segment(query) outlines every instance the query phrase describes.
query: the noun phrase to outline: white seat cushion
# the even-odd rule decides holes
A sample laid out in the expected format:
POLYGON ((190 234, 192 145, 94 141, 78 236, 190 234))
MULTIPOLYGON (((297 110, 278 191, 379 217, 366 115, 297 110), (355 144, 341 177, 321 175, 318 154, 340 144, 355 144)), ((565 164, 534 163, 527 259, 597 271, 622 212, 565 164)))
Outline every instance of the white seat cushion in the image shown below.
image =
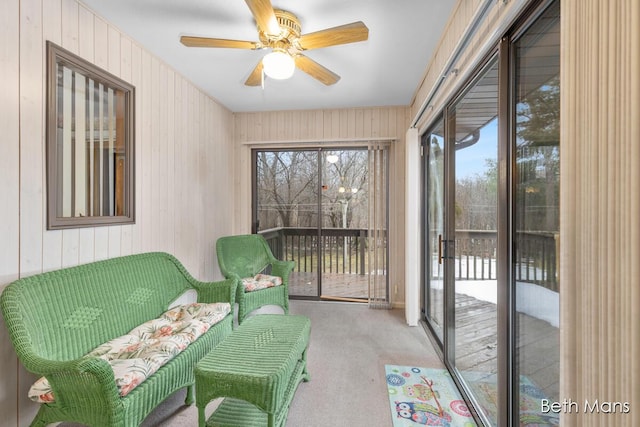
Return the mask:
MULTIPOLYGON (((138 385, 164 365, 231 312, 230 303, 221 303, 207 304, 193 303, 176 307, 164 313, 161 317, 147 322, 133 329, 126 335, 114 339, 94 349, 86 356, 99 357, 109 362, 114 372, 116 385, 121 396, 125 396, 138 385)), ((33 384, 29 391, 28 395, 31 400, 42 403, 51 403, 55 400, 50 386, 46 378, 42 377, 33 384)))
POLYGON ((256 276, 242 279, 242 284, 244 288, 245 292, 251 292, 259 290, 282 285, 282 278, 277 276, 273 276, 264 274, 257 274, 256 276))

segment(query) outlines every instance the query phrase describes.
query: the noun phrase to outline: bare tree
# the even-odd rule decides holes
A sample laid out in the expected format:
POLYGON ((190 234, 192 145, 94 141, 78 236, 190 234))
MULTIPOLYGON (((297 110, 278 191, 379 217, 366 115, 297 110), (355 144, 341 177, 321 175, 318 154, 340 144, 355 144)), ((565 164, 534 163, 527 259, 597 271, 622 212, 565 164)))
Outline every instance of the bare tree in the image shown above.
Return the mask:
POLYGON ((321 218, 323 226, 339 228, 346 227, 366 227, 368 216, 368 150, 352 150, 329 151, 260 151, 257 156, 258 215, 261 229, 277 227, 309 227, 318 225, 318 187, 321 193, 321 218), (336 162, 326 162, 327 155, 335 155, 336 162), (322 168, 320 182, 318 166, 320 160, 322 168))
POLYGON ((367 210, 368 204, 368 152, 364 150, 347 150, 335 152, 339 159, 335 162, 326 164, 323 185, 324 222, 326 226, 337 228, 359 228, 366 227, 368 214, 367 210))
POLYGON ((317 156, 314 152, 300 151, 276 151, 272 152, 259 152, 257 169, 258 175, 258 197, 260 228, 306 226, 310 226, 314 216, 313 209, 317 199, 317 156))

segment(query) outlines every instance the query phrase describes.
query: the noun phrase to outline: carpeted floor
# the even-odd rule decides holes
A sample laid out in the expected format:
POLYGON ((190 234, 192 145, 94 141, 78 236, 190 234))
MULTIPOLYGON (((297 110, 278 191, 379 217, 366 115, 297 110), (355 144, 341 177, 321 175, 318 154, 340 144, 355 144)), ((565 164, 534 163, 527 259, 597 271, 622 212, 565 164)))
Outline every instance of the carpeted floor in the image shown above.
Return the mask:
MULTIPOLYGON (((312 302, 293 300, 290 306, 291 314, 302 314, 311 318, 312 326, 310 346, 308 352, 308 367, 311 377, 311 382, 300 384, 291 406, 287 423, 287 427, 324 427, 329 426, 344 427, 390 427, 392 423, 384 372, 386 364, 422 366, 443 368, 422 327, 406 327, 403 310, 371 310, 364 305, 327 302, 312 302)), ((168 399, 145 420, 143 426, 197 426, 197 412, 195 406, 183 407, 184 391, 180 391, 168 399)), ((208 405, 207 412, 213 411, 215 403, 208 405)), ((278 312, 274 309, 264 312, 278 312)))
MULTIPOLYGON (((373 310, 362 304, 292 300, 290 304, 290 313, 309 316, 312 323, 310 344, 308 352, 308 369, 311 376, 310 382, 300 384, 290 408, 286 427, 391 427, 392 423, 385 378, 385 365, 390 364, 444 368, 422 327, 407 327, 403 310, 373 310)), ((146 418, 142 427, 198 426, 196 406, 183 406, 185 391, 181 390, 170 397, 146 418)), ((281 309, 268 307, 260 311, 266 313, 281 313, 281 309)), ((207 415, 215 409, 217 402, 213 401, 207 408, 207 415)), ((76 427, 75 423, 62 423, 60 427, 76 427)))

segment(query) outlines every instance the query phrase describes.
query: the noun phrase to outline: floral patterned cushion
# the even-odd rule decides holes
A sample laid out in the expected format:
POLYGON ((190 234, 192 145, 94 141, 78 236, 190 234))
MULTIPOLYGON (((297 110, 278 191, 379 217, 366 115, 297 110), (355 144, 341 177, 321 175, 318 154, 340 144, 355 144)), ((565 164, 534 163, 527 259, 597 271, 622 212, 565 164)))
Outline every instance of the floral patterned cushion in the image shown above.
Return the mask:
MULTIPOLYGON (((231 312, 230 303, 201 304, 193 303, 176 307, 164 313, 161 317, 147 322, 133 329, 126 335, 114 339, 94 349, 87 356, 99 357, 107 361, 111 366, 114 372, 116 385, 121 396, 125 396, 138 385, 187 347, 191 343, 231 312)), ((42 377, 33 384, 29 391, 28 395, 31 400, 41 403, 50 403, 55 400, 50 386, 46 378, 42 377)))
POLYGON ((276 276, 272 276, 264 274, 257 274, 256 276, 248 278, 242 279, 242 284, 244 287, 245 292, 250 292, 277 286, 282 285, 282 281, 281 277, 276 276))

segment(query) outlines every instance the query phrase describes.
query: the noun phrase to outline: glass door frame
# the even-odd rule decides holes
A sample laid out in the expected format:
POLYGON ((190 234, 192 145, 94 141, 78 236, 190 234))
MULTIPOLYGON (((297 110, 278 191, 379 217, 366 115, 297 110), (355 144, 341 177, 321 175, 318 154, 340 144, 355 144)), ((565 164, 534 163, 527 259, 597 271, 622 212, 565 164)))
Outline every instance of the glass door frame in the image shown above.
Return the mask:
MULTIPOLYGON (((504 78, 504 68, 509 58, 505 53, 505 40, 487 54, 473 72, 470 79, 466 83, 447 104, 444 110, 445 128, 446 135, 455 135, 456 127, 455 118, 452 120, 452 110, 493 65, 498 67, 498 89, 497 100, 498 106, 497 147, 498 169, 497 192, 497 225, 496 272, 497 294, 497 323, 496 330, 498 347, 497 352, 498 425, 508 425, 512 410, 502 408, 511 408, 510 395, 510 362, 511 356, 510 333, 511 327, 509 313, 512 309, 509 285, 510 261, 509 235, 510 231, 510 189, 509 140, 504 137, 508 135, 508 121, 504 119, 508 110, 503 102, 508 98, 508 88, 509 80, 504 78)), ((480 405, 466 384, 454 363, 455 359, 455 267, 453 262, 446 262, 445 267, 445 323, 446 327, 443 351, 444 355, 443 361, 451 373, 454 381, 464 396, 475 419, 485 425, 491 425, 488 419, 476 409, 480 405)), ((455 188, 455 138, 445 137, 445 228, 446 240, 453 240, 453 244, 446 242, 448 247, 445 253, 454 251, 456 229, 455 222, 455 196, 453 192, 455 188)))
MULTIPOLYGON (((497 56, 498 76, 498 126, 497 130, 498 144, 498 206, 496 259, 500 260, 497 266, 497 297, 498 373, 497 378, 498 398, 498 426, 519 425, 519 376, 515 366, 516 342, 515 318, 516 314, 515 293, 513 287, 515 276, 513 264, 515 231, 514 226, 516 184, 514 174, 516 169, 515 144, 515 43, 555 0, 539 0, 532 3, 505 33, 501 40, 470 74, 468 80, 445 104, 442 114, 433 119, 422 136, 428 135, 443 119, 446 136, 455 131, 455 123, 450 118, 449 109, 481 78, 486 66, 497 56)), ((443 339, 439 340, 427 319, 427 313, 423 313, 423 321, 444 362, 474 417, 480 425, 490 425, 483 415, 479 414, 474 407, 478 403, 451 362, 455 352, 455 308, 454 270, 449 262, 445 268, 444 288, 445 308, 443 339)), ((450 194, 454 186, 453 175, 455 156, 451 154, 452 149, 447 140, 445 158, 445 233, 451 237, 455 231, 454 201, 450 194)), ((423 160, 422 180, 423 184, 423 210, 426 202, 425 182, 427 178, 427 160, 423 160)), ((422 292, 427 292, 426 284, 428 277, 429 267, 422 265, 422 292)), ((426 215, 423 211, 422 248, 426 248, 424 240, 427 234, 426 215)), ((427 310, 427 295, 422 295, 422 300, 427 310)), ((424 263, 428 254, 423 254, 424 263)))
MULTIPOLYGON (((251 148, 251 234, 259 234, 258 197, 258 188, 257 184, 258 176, 258 165, 257 161, 259 152, 291 152, 298 151, 315 152, 317 155, 316 167, 317 165, 318 181, 316 190, 320 195, 321 185, 320 179, 322 172, 322 167, 320 159, 321 148, 311 147, 297 147, 285 148, 282 147, 278 148, 251 148)), ((291 299, 310 300, 320 300, 321 290, 322 292, 321 281, 322 271, 319 267, 316 274, 317 289, 315 295, 290 295, 291 299)), ((319 243, 321 240, 321 223, 319 215, 316 224, 316 238, 319 243)), ((316 197, 317 207, 315 212, 321 213, 321 197, 316 197)), ((321 245, 318 245, 318 261, 322 256, 322 250, 321 245)))
POLYGON ((509 283, 508 294, 504 296, 504 304, 508 303, 509 313, 508 325, 509 358, 505 362, 508 366, 508 376, 504 375, 501 384, 509 390, 508 396, 503 398, 508 404, 509 416, 508 420, 514 425, 519 425, 520 419, 520 372, 517 366, 516 354, 517 340, 517 327, 516 322, 517 310, 515 285, 516 281, 515 262, 516 240, 516 219, 517 189, 518 185, 516 174, 517 167, 516 138, 516 101, 517 81, 516 44, 548 9, 555 2, 561 0, 538 0, 525 10, 520 19, 516 21, 508 35, 502 39, 500 48, 503 58, 501 62, 501 71, 507 77, 501 87, 500 103, 505 111, 501 112, 499 117, 503 120, 504 125, 500 127, 499 132, 506 142, 504 146, 504 157, 509 163, 507 174, 508 189, 507 200, 509 208, 507 217, 508 225, 509 241, 504 243, 503 251, 508 258, 508 271, 503 271, 503 279, 509 283))
MULTIPOLYGON (((317 157, 317 173, 318 179, 316 191, 318 195, 316 212, 318 219, 315 226, 317 231, 316 236, 318 242, 322 241, 324 227, 322 223, 323 205, 322 188, 327 160, 323 153, 330 152, 353 151, 362 151, 366 153, 371 153, 370 147, 366 145, 355 145, 349 146, 337 145, 324 147, 313 146, 307 147, 256 147, 251 149, 251 233, 259 233, 258 208, 258 190, 257 181, 258 177, 257 164, 258 153, 265 152, 302 152, 315 153, 317 157)), ((387 303, 391 298, 390 292, 389 257, 390 250, 389 243, 389 190, 390 178, 388 174, 390 158, 388 147, 383 166, 386 172, 384 184, 385 188, 384 195, 385 225, 387 236, 387 242, 384 256, 386 273, 385 278, 385 284, 387 303)), ((315 295, 290 295, 291 299, 311 300, 315 301, 332 300, 331 295, 323 295, 322 282, 324 263, 324 246, 318 243, 317 247, 319 264, 316 276, 317 286, 315 295)), ((367 303, 369 298, 361 300, 353 298, 345 298, 352 302, 367 303)), ((370 160, 367 158, 367 175, 369 175, 370 160)), ((335 299, 346 299, 339 297, 335 299)))
MULTIPOLYGON (((450 136, 455 135, 456 127, 454 108, 483 77, 490 67, 498 67, 498 92, 497 96, 498 110, 497 148, 498 152, 497 213, 497 248, 496 259, 500 260, 497 264, 497 326, 496 330, 498 346, 497 356, 498 410, 498 425, 508 425, 512 410, 503 411, 504 408, 511 408, 509 362, 511 355, 509 313, 512 309, 510 301, 509 278, 510 267, 508 237, 505 233, 510 234, 510 195, 509 162, 508 129, 503 115, 509 111, 504 105, 504 100, 508 98, 508 80, 503 79, 505 63, 508 66, 508 55, 504 54, 504 41, 487 55, 471 75, 473 76, 446 104, 442 117, 435 119, 429 131, 443 118, 445 131, 444 160, 444 237, 443 242, 444 268, 444 323, 442 341, 436 340, 441 347, 443 361, 477 422, 483 425, 491 425, 486 417, 476 409, 479 404, 463 379, 461 373, 455 365, 455 266, 453 261, 447 259, 447 253, 452 253, 455 249, 455 163, 455 139, 450 136)), ((427 280, 428 267, 424 267, 423 281, 427 280)), ((423 239, 428 234, 423 230, 423 239)))
MULTIPOLYGON (((497 66, 499 75, 503 75, 505 64, 508 65, 508 55, 503 54, 505 46, 501 44, 488 53, 471 75, 473 76, 447 103, 442 114, 435 118, 421 138, 423 160, 422 177, 423 189, 422 216, 423 220, 422 235, 423 260, 422 273, 422 300, 424 305, 423 320, 437 349, 475 419, 483 425, 490 425, 485 417, 474 408, 480 406, 466 385, 453 361, 455 356, 455 263, 447 260, 447 253, 454 252, 455 232, 455 198, 452 193, 455 187, 455 148, 447 135, 455 135, 455 119, 451 114, 451 110, 483 76, 489 67, 497 66), (444 183, 443 246, 442 250, 443 262, 444 313, 442 339, 439 338, 429 320, 429 290, 426 285, 430 278, 431 267, 425 264, 431 262, 431 253, 426 253, 429 227, 427 221, 428 211, 426 207, 429 170, 428 147, 424 145, 426 137, 439 125, 442 119, 445 136, 444 149, 444 183)), ((509 284, 510 264, 508 238, 504 235, 510 233, 510 182, 508 161, 510 154, 508 143, 508 122, 503 119, 508 110, 505 106, 504 101, 508 95, 508 80, 499 78, 498 95, 498 165, 497 224, 498 244, 496 258, 502 261, 497 265, 498 301, 497 305, 498 375, 498 393, 499 409, 511 407, 509 361, 511 357, 510 343, 511 325, 507 326, 511 309, 509 284)), ((512 412, 499 410, 498 425, 507 425, 512 412)))
MULTIPOLYGON (((435 303, 432 299, 430 284, 433 277, 432 271, 433 265, 432 243, 430 240, 430 232, 431 226, 429 220, 430 215, 428 205, 430 198, 432 184, 430 180, 430 168, 431 162, 429 145, 430 143, 430 137, 440 125, 444 131, 445 122, 443 114, 439 114, 433 123, 420 138, 422 162, 421 174, 421 180, 423 188, 421 218, 424 226, 421 229, 421 246, 423 250, 422 268, 421 275, 422 279, 421 294, 421 300, 424 305, 422 312, 425 320, 425 324, 430 330, 430 336, 435 342, 437 351, 443 356, 443 348, 447 323, 445 313, 445 301, 444 294, 446 287, 443 270, 442 284, 443 288, 442 306, 441 308, 443 317, 442 324, 439 333, 430 320, 431 306, 435 303)), ((443 169, 442 173, 443 181, 441 184, 442 189, 444 190, 446 173, 444 169, 444 157, 442 163, 443 169)), ((443 208, 442 221, 442 231, 444 234, 444 210, 443 208)), ((444 191, 440 202, 444 203, 444 191)), ((444 156, 444 150, 441 154, 444 156)))

